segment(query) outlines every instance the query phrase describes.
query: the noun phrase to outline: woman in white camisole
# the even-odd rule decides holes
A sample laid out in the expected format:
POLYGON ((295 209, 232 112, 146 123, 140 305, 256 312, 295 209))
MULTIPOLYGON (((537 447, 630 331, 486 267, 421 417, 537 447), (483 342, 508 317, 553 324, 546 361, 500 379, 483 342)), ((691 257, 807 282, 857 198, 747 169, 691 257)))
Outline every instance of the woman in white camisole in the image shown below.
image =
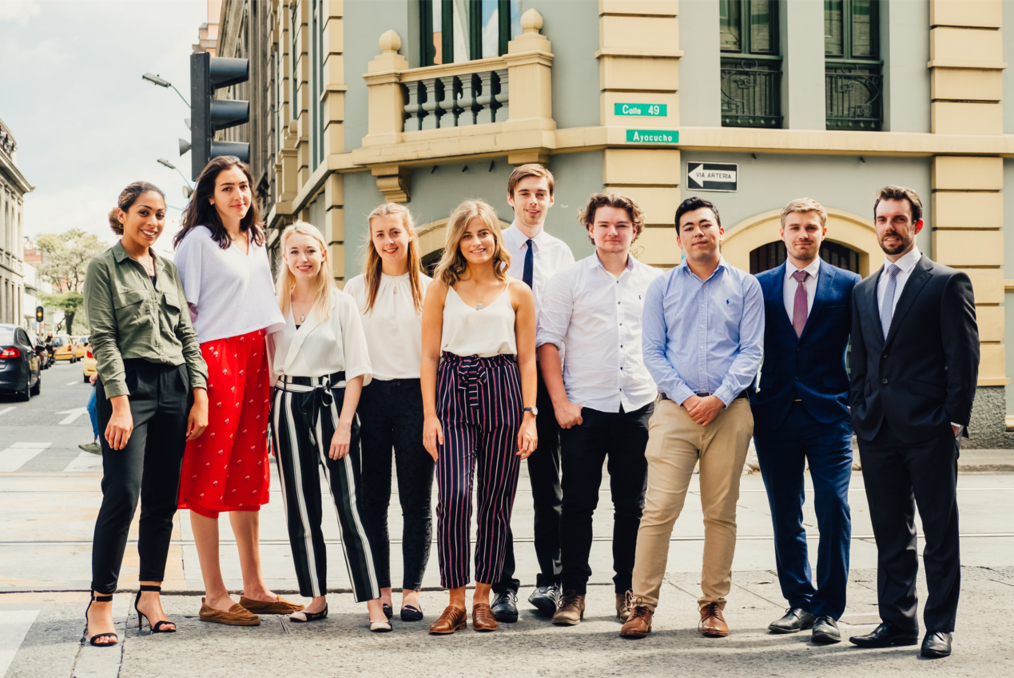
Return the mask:
POLYGON ((480 200, 463 202, 450 216, 443 256, 426 296, 422 317, 422 350, 421 383, 424 413, 423 441, 426 449, 436 461, 439 501, 437 509, 437 538, 441 585, 450 590, 450 604, 430 628, 431 634, 447 634, 466 627, 465 588, 469 582, 471 502, 473 476, 478 467, 478 503, 475 587, 473 598, 473 630, 490 632, 498 627, 489 605, 490 588, 501 576, 520 463, 537 448, 536 417, 535 307, 531 290, 507 276, 510 257, 503 246, 498 219, 492 207, 480 200))

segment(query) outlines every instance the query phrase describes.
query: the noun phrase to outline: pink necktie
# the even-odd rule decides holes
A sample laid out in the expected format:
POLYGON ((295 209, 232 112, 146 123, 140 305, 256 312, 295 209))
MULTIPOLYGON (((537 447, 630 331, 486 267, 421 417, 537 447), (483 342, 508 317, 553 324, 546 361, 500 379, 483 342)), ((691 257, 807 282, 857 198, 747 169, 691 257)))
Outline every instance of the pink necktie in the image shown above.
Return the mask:
POLYGON ((792 323, 797 335, 800 337, 807 321, 808 312, 807 293, 805 282, 810 273, 804 270, 797 270, 791 275, 798 283, 794 298, 792 323))

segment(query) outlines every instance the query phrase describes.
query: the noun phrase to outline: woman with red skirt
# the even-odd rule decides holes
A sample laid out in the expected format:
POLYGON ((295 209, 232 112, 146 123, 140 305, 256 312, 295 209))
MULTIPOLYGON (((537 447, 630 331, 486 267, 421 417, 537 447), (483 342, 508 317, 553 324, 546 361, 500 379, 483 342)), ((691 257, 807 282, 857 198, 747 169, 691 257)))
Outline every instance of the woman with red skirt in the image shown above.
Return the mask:
POLYGON ((193 196, 183 215, 181 231, 174 238, 175 257, 204 359, 208 365, 209 426, 204 437, 186 445, 178 507, 191 510, 191 521, 206 591, 200 613, 200 620, 233 625, 259 625, 259 614, 291 614, 304 606, 289 603, 269 590, 262 576, 259 553, 259 509, 269 501, 270 476, 266 440, 271 389, 264 335, 282 327, 285 322, 275 302, 272 277, 261 228, 252 195, 252 175, 247 165, 234 156, 214 158, 201 173, 193 196), (227 592, 220 568, 218 517, 228 512, 238 548, 243 581, 243 596, 237 604, 227 592))

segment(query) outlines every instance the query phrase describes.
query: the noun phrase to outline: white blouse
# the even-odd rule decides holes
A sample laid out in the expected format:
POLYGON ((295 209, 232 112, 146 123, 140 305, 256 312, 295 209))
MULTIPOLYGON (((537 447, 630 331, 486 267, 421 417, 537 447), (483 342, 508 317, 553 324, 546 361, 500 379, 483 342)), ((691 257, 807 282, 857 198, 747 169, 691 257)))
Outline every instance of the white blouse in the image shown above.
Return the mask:
POLYGON ((282 326, 284 319, 274 299, 275 295, 273 280, 266 250, 250 240, 247 255, 234 245, 223 250, 212 238, 211 230, 204 226, 197 226, 180 243, 174 254, 174 262, 178 269, 188 303, 197 308, 197 316, 193 324, 200 343, 239 336, 262 329, 267 333, 274 332, 282 326))
POLYGON ((372 368, 358 309, 353 297, 333 287, 331 313, 328 321, 320 322, 312 311, 297 330, 291 310, 281 330, 267 335, 267 347, 272 376, 276 378, 281 375, 311 377, 317 377, 344 371, 347 381, 364 374, 364 386, 372 379, 372 368))
MULTIPOLYGON (((370 354, 374 379, 385 381, 400 379, 419 379, 421 371, 421 313, 415 310, 409 273, 399 276, 390 276, 382 274, 376 298, 369 312, 365 312, 368 301, 368 293, 364 276, 356 276, 346 283, 344 291, 354 298, 362 315, 362 324, 370 354)), ((432 278, 420 273, 420 286, 423 299, 432 278)))
POLYGON ((490 357, 502 354, 517 355, 515 320, 515 312, 510 300, 509 285, 513 280, 509 280, 507 286, 497 299, 488 306, 479 310, 466 304, 451 286, 448 291, 443 310, 442 339, 441 351, 463 357, 473 356, 490 357))

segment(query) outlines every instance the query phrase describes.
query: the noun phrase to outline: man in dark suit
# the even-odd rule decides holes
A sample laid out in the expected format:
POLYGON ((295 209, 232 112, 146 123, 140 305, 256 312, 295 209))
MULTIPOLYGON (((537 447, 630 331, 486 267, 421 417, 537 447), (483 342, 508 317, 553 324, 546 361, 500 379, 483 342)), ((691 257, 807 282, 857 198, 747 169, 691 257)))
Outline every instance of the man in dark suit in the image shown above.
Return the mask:
POLYGON ((924 611, 926 631, 920 654, 931 659, 950 655, 960 584, 959 538, 956 487, 959 441, 969 422, 977 381, 979 343, 971 282, 966 274, 936 263, 921 254, 914 242, 923 225, 921 200, 911 189, 888 185, 880 191, 874 207, 876 234, 886 257, 885 266, 857 286, 853 295, 850 405, 853 426, 858 437, 866 490, 878 552, 878 598, 881 623, 873 633, 849 639, 864 648, 918 643, 916 580, 918 565, 914 519, 916 505, 921 516, 925 543, 923 558, 929 592, 924 611))
POLYGON ((782 210, 780 235, 786 246, 787 262, 757 276, 764 294, 766 324, 760 388, 750 399, 755 423, 754 440, 774 525, 776 562, 781 590, 789 605, 786 615, 768 626, 773 633, 791 633, 813 628, 811 639, 817 643, 837 643, 842 639, 836 623, 845 609, 851 529, 848 493, 852 463, 852 432, 848 411, 848 377, 845 365, 845 352, 850 333, 852 292, 861 277, 820 260, 819 250, 826 231, 827 211, 813 199, 805 198, 792 201, 782 210), (808 463, 812 481, 819 534, 816 586, 812 580, 802 510, 804 499, 804 467, 808 463))

